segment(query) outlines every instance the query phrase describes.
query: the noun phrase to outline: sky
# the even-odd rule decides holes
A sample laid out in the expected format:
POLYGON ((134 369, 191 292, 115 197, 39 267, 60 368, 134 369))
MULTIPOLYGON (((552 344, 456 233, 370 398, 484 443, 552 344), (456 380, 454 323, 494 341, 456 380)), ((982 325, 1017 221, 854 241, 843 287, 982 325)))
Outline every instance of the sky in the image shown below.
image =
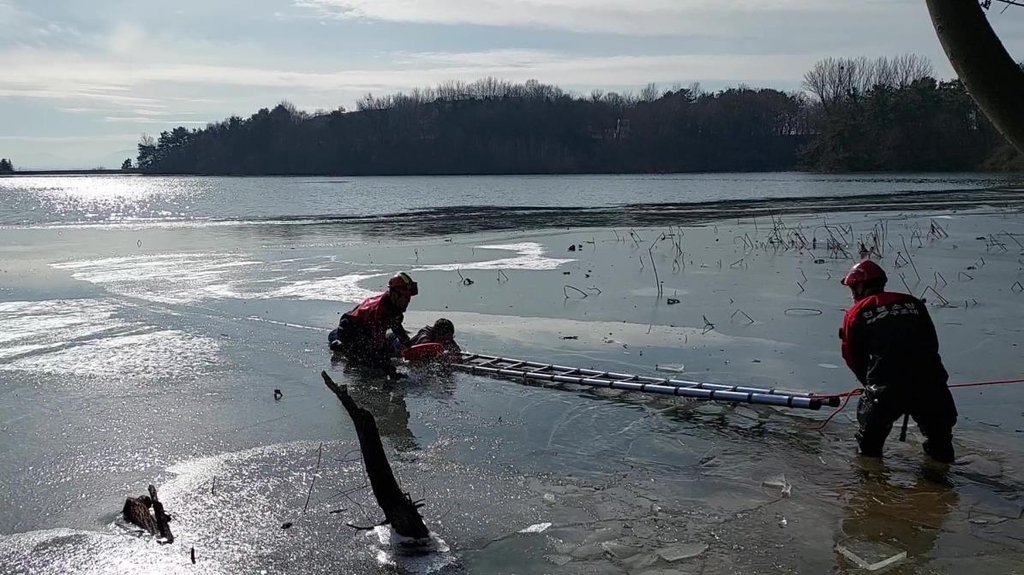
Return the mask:
MULTIPOLYGON (((534 79, 576 92, 637 90, 651 81, 664 88, 696 82, 711 90, 742 84, 798 91, 804 72, 821 57, 882 56, 913 52, 930 58, 940 78, 954 75, 937 40, 923 0, 234 0, 0 0, 0 157, 10 158, 19 169, 118 167, 125 158, 133 157, 141 133, 156 135, 175 126, 199 127, 232 115, 246 116, 286 100, 305 110, 349 108, 365 93, 383 94, 455 80, 470 81, 489 76, 518 81, 534 79)), ((1003 9, 996 3, 988 15, 1011 55, 1024 60, 1024 8, 1003 9)))

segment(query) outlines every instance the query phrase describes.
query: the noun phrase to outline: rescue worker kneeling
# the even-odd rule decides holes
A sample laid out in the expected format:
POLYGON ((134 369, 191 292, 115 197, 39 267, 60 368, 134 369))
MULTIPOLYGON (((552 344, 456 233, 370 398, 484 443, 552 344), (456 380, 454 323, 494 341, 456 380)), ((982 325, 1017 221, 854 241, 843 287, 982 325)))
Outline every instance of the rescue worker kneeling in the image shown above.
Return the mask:
POLYGON ((418 286, 407 273, 402 272, 390 278, 386 292, 367 299, 341 317, 338 328, 330 332, 328 339, 331 351, 343 356, 351 363, 382 369, 388 377, 394 379, 400 376, 391 361, 393 354, 392 341, 403 347, 410 346, 411 340, 403 326, 404 314, 414 296, 418 294, 418 286), (392 339, 389 343, 389 329, 392 339))
POLYGON ((923 446, 928 455, 941 462, 953 463, 952 431, 958 415, 953 398, 947 385, 948 375, 941 361, 936 332, 924 303, 911 295, 883 291, 888 277, 874 261, 864 260, 854 265, 840 283, 851 289, 855 304, 848 310, 839 333, 844 360, 864 387, 864 393, 859 400, 857 414, 859 429, 856 435, 860 454, 869 457, 881 457, 884 443, 895 422, 907 413, 913 418, 926 439, 923 446))

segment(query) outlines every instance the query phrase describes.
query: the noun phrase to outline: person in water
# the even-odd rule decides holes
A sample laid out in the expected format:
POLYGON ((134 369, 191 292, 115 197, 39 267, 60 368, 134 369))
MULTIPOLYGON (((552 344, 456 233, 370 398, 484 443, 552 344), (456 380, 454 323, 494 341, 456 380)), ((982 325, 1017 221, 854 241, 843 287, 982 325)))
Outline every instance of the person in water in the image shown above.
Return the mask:
POLYGON ((461 353, 461 349, 454 339, 455 331, 453 323, 449 320, 445 318, 440 318, 432 325, 426 326, 419 330, 411 340, 413 345, 428 343, 436 343, 441 345, 446 353, 451 354, 456 354, 461 353))
POLYGON ((885 272, 872 260, 864 260, 854 265, 841 282, 851 290, 854 304, 846 314, 839 333, 843 359, 865 389, 856 409, 859 429, 856 435, 861 456, 881 458, 884 443, 895 422, 907 413, 912 417, 925 437, 924 451, 935 460, 946 463, 953 463, 952 429, 956 423, 958 413, 947 383, 948 375, 941 361, 936 331, 924 303, 911 295, 884 291, 887 280, 885 272))
POLYGON ((411 345, 411 339, 403 326, 404 315, 413 297, 418 294, 418 285, 407 273, 401 272, 390 278, 386 292, 367 299, 341 317, 338 328, 331 331, 328 337, 330 349, 335 353, 344 356, 349 362, 382 369, 392 379, 400 377, 391 361, 393 345, 398 344, 403 348, 411 345))
POLYGON ((403 351, 406 347, 430 343, 440 344, 446 356, 461 353, 461 349, 454 339, 455 329, 453 323, 445 318, 440 318, 433 325, 423 326, 411 339, 409 345, 403 345, 395 334, 389 333, 387 337, 394 356, 401 357, 403 351))

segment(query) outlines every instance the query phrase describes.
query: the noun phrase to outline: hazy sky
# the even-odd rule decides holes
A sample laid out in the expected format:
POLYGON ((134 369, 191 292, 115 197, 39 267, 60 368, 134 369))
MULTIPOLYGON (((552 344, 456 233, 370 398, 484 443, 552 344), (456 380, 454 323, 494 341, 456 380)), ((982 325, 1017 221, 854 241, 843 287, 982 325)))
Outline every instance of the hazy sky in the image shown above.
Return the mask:
MULTIPOLYGON (((819 58, 829 56, 877 56, 913 52, 930 57, 941 77, 953 76, 929 21, 924 0, 243 0, 0 0, 0 156, 12 158, 17 167, 118 167, 124 158, 133 157, 140 133, 156 134, 177 125, 198 126, 236 114, 244 116, 285 99, 304 109, 349 107, 365 92, 384 93, 434 84, 447 79, 473 80, 490 75, 518 81, 534 78, 575 91, 636 89, 653 80, 664 87, 698 81, 711 90, 740 83, 798 90, 802 74, 819 58)), ((1012 8, 1001 15, 999 4, 988 14, 1011 54, 1024 59, 1024 8, 1012 8)))

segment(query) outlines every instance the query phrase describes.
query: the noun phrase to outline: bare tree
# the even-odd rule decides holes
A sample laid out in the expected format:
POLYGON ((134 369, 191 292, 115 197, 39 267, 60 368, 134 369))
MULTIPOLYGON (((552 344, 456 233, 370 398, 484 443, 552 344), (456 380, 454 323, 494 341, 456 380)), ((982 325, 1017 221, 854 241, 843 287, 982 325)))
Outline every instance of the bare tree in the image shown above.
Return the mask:
POLYGON ((286 100, 282 100, 274 109, 281 109, 286 112, 289 119, 294 122, 305 120, 309 118, 309 114, 307 112, 300 110, 292 103, 286 100))
POLYGON ((470 96, 474 98, 483 99, 503 99, 510 96, 512 85, 510 82, 492 77, 487 77, 472 83, 468 87, 470 96))
POLYGON ((926 57, 914 54, 903 54, 892 59, 894 71, 894 87, 905 87, 910 85, 919 80, 929 77, 933 77, 934 71, 932 64, 926 57))
POLYGON ((394 96, 390 95, 378 98, 371 93, 368 93, 355 103, 357 111, 382 110, 392 107, 394 102, 394 96))
POLYGON ((897 85, 897 72, 894 65, 894 61, 886 57, 879 57, 874 61, 875 73, 875 85, 889 87, 893 87, 897 85))
POLYGON ((865 57, 852 58, 826 58, 817 62, 804 76, 803 88, 809 92, 826 108, 849 98, 863 95, 877 86, 896 88, 905 87, 920 79, 931 76, 933 71, 930 61, 922 56, 911 54, 907 54, 891 58, 882 57, 872 60, 865 57))
POLYGON ((891 58, 884 57, 869 59, 863 56, 855 58, 838 58, 828 57, 815 62, 814 67, 804 75, 803 88, 809 92, 826 108, 840 101, 865 94, 874 87, 905 88, 916 81, 933 76, 932 63, 926 57, 914 54, 905 54, 891 58))
POLYGON ((612 91, 604 94, 603 99, 604 102, 614 108, 620 108, 625 106, 625 102, 623 98, 619 93, 612 91))
POLYGON ((811 92, 822 105, 827 108, 837 101, 842 91, 841 86, 843 82, 842 78, 843 74, 844 60, 828 57, 815 63, 811 70, 805 73, 802 84, 805 90, 811 92))
POLYGON ((850 82, 846 94, 848 96, 860 96, 866 94, 876 83, 876 62, 862 56, 855 59, 847 60, 847 65, 850 77, 850 82))
POLYGON ((641 91, 639 95, 640 101, 652 102, 657 100, 660 98, 661 94, 657 84, 653 82, 646 85, 641 91))
POLYGON ((467 99, 468 91, 464 82, 450 80, 439 84, 436 90, 438 95, 438 100, 451 101, 467 99))

